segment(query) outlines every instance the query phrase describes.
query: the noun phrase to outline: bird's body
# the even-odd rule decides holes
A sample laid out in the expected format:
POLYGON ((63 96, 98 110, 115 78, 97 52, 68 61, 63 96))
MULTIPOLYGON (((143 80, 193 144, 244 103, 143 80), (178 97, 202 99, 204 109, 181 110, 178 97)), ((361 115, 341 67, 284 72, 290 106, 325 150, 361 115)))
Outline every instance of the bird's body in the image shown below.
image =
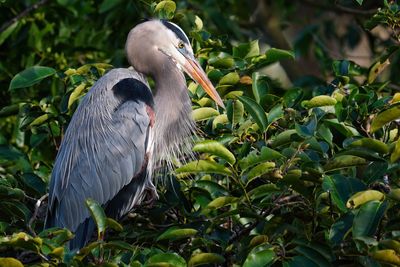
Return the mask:
POLYGON ((191 118, 191 102, 188 96, 185 78, 181 70, 183 68, 204 86, 210 86, 211 96, 222 103, 211 84, 192 57, 192 52, 186 36, 181 29, 174 24, 165 21, 153 20, 139 25, 130 32, 126 46, 127 55, 133 69, 113 69, 97 81, 82 100, 70 122, 57 156, 52 174, 50 185, 48 214, 46 220, 46 227, 66 227, 75 233, 75 237, 70 243, 70 249, 78 249, 84 246, 90 238, 94 229, 94 225, 84 201, 90 197, 104 206, 107 216, 119 219, 149 196, 154 199, 157 195, 152 179, 155 163, 180 154, 182 145, 187 143, 194 129, 194 123, 191 118), (155 81, 154 97, 144 76, 149 74, 155 81), (160 38, 173 43, 174 51, 170 44, 156 44, 160 38), (138 47, 141 39, 147 41, 148 47, 138 47))

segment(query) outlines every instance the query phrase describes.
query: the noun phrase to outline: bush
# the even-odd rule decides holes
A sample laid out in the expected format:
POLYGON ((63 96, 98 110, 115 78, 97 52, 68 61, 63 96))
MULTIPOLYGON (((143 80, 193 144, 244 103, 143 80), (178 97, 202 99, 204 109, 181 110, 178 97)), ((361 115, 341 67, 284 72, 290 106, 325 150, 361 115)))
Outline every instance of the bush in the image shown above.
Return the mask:
MULTIPOLYGON (((248 6, 246 1, 222 1, 204 4, 200 1, 142 1, 126 3, 105 0, 98 6, 90 2, 60 0, 56 2, 39 1, 36 6, 29 1, 18 3, 4 2, 1 7, 2 11, 29 12, 11 23, 4 22, 0 38, 2 57, 0 82, 3 88, 0 115, 0 234, 0 266, 20 266, 21 261, 29 264, 131 266, 193 266, 202 265, 233 266, 324 266, 354 264, 365 266, 400 265, 399 209, 400 193, 398 176, 400 152, 398 120, 400 116, 399 95, 399 19, 400 7, 394 0, 378 6, 372 1, 359 1, 338 3, 305 1, 258 1, 256 7, 248 6), (140 207, 120 222, 106 219, 98 204, 89 200, 88 205, 98 225, 99 237, 75 255, 63 248, 72 235, 67 229, 50 229, 43 231, 43 211, 37 207, 44 199, 55 155, 64 131, 82 96, 112 66, 126 65, 122 50, 126 34, 135 22, 130 19, 133 14, 138 18, 151 15, 175 20, 189 33, 197 56, 225 102, 226 110, 217 108, 200 87, 190 81, 188 86, 200 134, 193 149, 198 155, 196 160, 177 166, 159 186, 160 198, 152 208, 140 207), (371 52, 368 65, 357 64, 355 59, 335 56, 328 42, 340 44, 341 48, 361 46, 364 39, 371 52), (281 39, 283 22, 294 25, 298 19, 300 27, 292 49, 281 39), (264 70, 280 61, 291 81, 287 84, 264 70), (297 11, 308 5, 306 11, 322 17, 306 27, 297 11), (268 32, 272 38, 256 40, 260 32, 268 32), (350 23, 341 24, 335 19, 339 16, 346 18, 350 23), (264 49, 267 42, 276 43, 276 47, 264 49), (247 19, 253 11, 254 22, 247 19)), ((10 21, 12 14, 2 12, 2 19, 10 21)))

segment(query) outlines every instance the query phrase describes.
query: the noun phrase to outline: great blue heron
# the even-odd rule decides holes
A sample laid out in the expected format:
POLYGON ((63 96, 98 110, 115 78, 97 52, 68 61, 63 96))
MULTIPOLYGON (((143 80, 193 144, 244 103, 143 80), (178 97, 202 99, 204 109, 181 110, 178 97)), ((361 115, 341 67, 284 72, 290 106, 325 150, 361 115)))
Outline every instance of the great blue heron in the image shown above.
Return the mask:
POLYGON ((74 232, 76 236, 70 242, 70 249, 78 249, 84 246, 90 238, 95 227, 93 222, 85 205, 85 199, 91 198, 102 204, 105 209, 107 216, 119 219, 144 200, 148 191, 153 198, 157 196, 156 189, 152 181, 153 167, 157 161, 179 154, 179 149, 193 132, 195 126, 191 116, 191 102, 188 96, 186 82, 182 70, 201 85, 217 104, 223 107, 223 103, 219 95, 194 57, 192 48, 185 33, 176 24, 163 20, 150 20, 139 24, 130 31, 125 47, 128 60, 133 69, 113 69, 97 81, 82 100, 70 122, 57 155, 51 179, 50 186, 48 210, 45 227, 65 227, 74 232), (155 82, 155 91, 153 95, 144 76, 151 76, 155 82))

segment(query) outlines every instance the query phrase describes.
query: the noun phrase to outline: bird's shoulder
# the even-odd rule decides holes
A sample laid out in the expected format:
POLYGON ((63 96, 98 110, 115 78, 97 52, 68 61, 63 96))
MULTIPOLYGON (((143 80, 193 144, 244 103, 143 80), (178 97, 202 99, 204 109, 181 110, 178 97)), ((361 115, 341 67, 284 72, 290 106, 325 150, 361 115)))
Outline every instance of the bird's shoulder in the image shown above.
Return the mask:
POLYGON ((119 103, 123 103, 127 101, 142 101, 147 105, 153 107, 153 96, 150 88, 148 83, 146 79, 143 75, 132 68, 117 68, 109 71, 96 82, 88 93, 88 98, 91 99, 97 96, 106 96, 108 100, 113 99, 119 103))

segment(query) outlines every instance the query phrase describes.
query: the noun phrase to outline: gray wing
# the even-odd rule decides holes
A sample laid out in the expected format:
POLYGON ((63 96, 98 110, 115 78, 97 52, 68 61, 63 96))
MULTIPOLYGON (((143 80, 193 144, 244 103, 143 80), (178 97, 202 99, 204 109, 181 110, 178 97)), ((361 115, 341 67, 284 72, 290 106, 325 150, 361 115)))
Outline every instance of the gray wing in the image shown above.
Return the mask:
MULTIPOLYGON (((86 198, 91 198, 102 204, 106 204, 111 200, 138 175, 143 176, 143 171, 146 167, 146 150, 148 142, 151 119, 147 110, 152 107, 152 95, 144 79, 135 72, 125 69, 117 69, 111 71, 100 79, 91 89, 83 99, 70 122, 56 159, 52 174, 50 185, 48 214, 46 220, 46 227, 65 227, 75 232, 90 216, 85 204, 86 198)), ((131 203, 125 204, 125 211, 133 206, 135 201, 139 200, 147 184, 144 184, 144 179, 140 178, 140 186, 136 186, 136 192, 132 192, 133 198, 128 198, 131 203)))

